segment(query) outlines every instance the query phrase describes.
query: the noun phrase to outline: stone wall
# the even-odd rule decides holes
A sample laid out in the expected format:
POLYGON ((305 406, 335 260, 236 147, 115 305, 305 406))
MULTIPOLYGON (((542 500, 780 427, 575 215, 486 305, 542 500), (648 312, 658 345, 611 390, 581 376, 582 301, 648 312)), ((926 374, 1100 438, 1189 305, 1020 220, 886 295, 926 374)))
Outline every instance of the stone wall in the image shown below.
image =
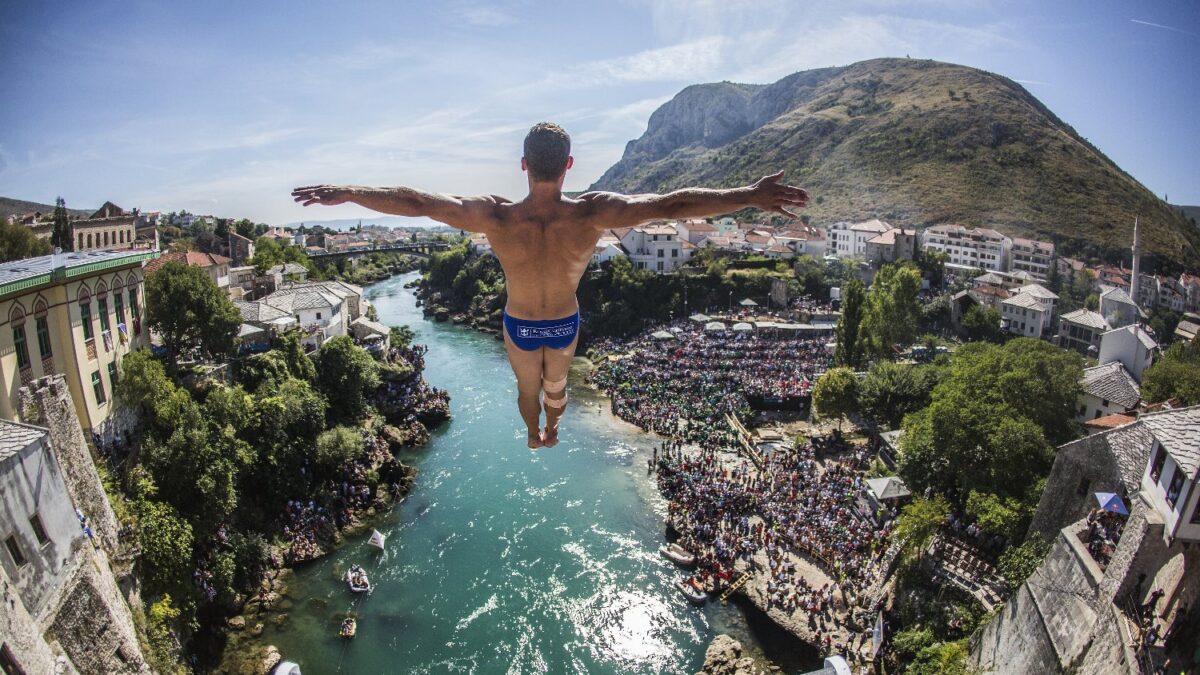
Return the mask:
POLYGON ((97 550, 94 555, 83 556, 70 580, 63 586, 60 601, 48 624, 46 637, 61 646, 81 674, 148 674, 152 672, 146 662, 137 639, 130 611, 109 569, 107 559, 97 550))
POLYGON ((21 410, 36 410, 37 424, 48 428, 52 449, 61 467, 66 484, 76 508, 83 512, 93 533, 110 554, 117 549, 117 521, 108 500, 75 412, 66 382, 62 375, 53 375, 36 380, 20 390, 21 410))
POLYGON ((19 665, 26 673, 33 674, 49 673, 74 675, 78 672, 61 653, 55 653, 43 638, 37 624, 25 608, 14 584, 0 567, 0 645, 8 649, 19 665))

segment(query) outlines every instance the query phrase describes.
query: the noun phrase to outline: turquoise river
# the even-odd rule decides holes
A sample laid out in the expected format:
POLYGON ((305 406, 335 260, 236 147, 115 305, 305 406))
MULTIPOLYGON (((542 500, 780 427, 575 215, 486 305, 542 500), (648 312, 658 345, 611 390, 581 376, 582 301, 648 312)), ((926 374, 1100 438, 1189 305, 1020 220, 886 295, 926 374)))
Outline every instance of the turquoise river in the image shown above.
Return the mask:
POLYGON ((282 628, 269 626, 263 638, 308 675, 330 673, 696 673, 709 641, 720 632, 731 633, 754 653, 764 654, 794 672, 814 665, 815 653, 786 636, 755 611, 711 601, 704 609, 690 606, 671 584, 683 574, 656 551, 663 543, 666 506, 645 469, 655 439, 609 415, 607 401, 582 385, 582 373, 572 373, 571 401, 558 447, 533 452, 524 447, 524 432, 516 412, 513 380, 501 344, 489 335, 424 320, 411 292, 402 287, 415 277, 411 273, 372 285, 366 292, 384 324, 412 326, 420 343, 428 344, 426 379, 451 392, 452 420, 435 431, 429 444, 402 458, 420 471, 416 484, 404 502, 378 526, 388 539, 382 555, 355 538, 331 556, 299 568, 290 598, 289 618, 282 628), (376 589, 368 597, 353 596, 337 577, 352 563, 364 564, 376 589), (358 616, 358 638, 348 643, 335 636, 338 618, 348 611, 358 616))

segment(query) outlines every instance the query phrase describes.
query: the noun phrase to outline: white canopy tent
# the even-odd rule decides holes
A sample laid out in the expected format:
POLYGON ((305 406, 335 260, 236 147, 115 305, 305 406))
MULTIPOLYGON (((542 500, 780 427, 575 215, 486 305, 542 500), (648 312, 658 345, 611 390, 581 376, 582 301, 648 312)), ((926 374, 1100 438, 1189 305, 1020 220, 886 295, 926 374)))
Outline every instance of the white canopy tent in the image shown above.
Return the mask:
POLYGON ((736 332, 748 332, 754 330, 750 323, 741 322, 733 325, 732 330, 736 332))
POLYGON ((712 321, 705 324, 705 332, 723 332, 726 330, 726 326, 722 322, 716 321, 712 321))
POLYGON ((705 323, 711 321, 711 317, 700 313, 697 313, 690 316, 689 319, 694 322, 701 323, 705 323))
POLYGON ((671 333, 667 331, 660 330, 655 332, 651 334, 651 337, 657 340, 669 340, 674 339, 675 336, 671 333))
POLYGON ((755 307, 759 304, 752 299, 746 298, 738 302, 740 306, 747 307, 755 307))

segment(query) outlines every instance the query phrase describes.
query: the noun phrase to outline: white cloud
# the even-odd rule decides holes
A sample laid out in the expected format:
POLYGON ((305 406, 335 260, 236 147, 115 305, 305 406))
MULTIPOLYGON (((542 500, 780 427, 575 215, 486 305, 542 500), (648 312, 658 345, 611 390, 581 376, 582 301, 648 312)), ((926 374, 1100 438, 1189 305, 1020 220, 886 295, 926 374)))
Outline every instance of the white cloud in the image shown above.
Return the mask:
POLYGON ((517 22, 516 18, 511 14, 493 5, 467 2, 455 3, 451 10, 454 16, 469 25, 481 27, 499 27, 511 25, 517 22))

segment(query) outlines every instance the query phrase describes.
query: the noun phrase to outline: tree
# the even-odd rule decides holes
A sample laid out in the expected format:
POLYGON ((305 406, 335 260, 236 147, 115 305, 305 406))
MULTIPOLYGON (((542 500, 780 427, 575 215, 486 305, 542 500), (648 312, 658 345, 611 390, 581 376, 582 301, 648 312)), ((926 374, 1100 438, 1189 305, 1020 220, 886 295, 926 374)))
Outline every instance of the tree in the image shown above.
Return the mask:
POLYGON ((317 437, 314 460, 318 467, 328 471, 332 471, 360 457, 365 451, 364 441, 358 430, 344 426, 339 426, 323 432, 317 437))
POLYGON ((966 338, 971 341, 983 341, 998 343, 1003 340, 1003 332, 1000 326, 1002 316, 995 309, 979 305, 972 305, 963 316, 962 325, 966 338))
POLYGON ((892 264, 883 266, 877 274, 868 294, 863 320, 862 332, 867 336, 870 351, 879 356, 891 356, 895 347, 910 344, 916 336, 917 322, 920 312, 918 298, 921 287, 921 275, 915 268, 907 264, 892 264))
POLYGON ((936 385, 938 368, 931 366, 915 366, 884 361, 873 364, 867 374, 857 385, 859 406, 868 417, 890 428, 897 428, 905 415, 923 408, 928 404, 932 388, 936 385))
POLYGON ((842 417, 856 409, 857 405, 857 381, 852 371, 848 368, 833 368, 822 374, 814 387, 812 399, 812 405, 819 415, 824 418, 835 418, 839 420, 839 427, 842 417))
POLYGON ((1200 404, 1200 341, 1186 344, 1178 343, 1169 348, 1165 354, 1144 373, 1142 385, 1142 398, 1150 402, 1159 402, 1178 398, 1182 405, 1187 406, 1200 404))
POLYGON ((239 220, 235 223, 235 230, 238 235, 253 240, 255 237, 255 224, 249 220, 244 218, 239 220))
POLYGON ((406 348, 411 344, 415 337, 414 331, 406 324, 401 326, 394 326, 390 328, 389 335, 389 342, 392 347, 401 348, 406 348))
POLYGON ((62 197, 58 197, 53 215, 53 222, 51 240, 52 246, 59 248, 63 251, 73 251, 75 244, 72 229, 69 223, 68 215, 65 206, 65 201, 62 197))
POLYGON ((946 521, 950 512, 950 507, 946 500, 938 496, 929 499, 918 496, 902 508, 896 527, 897 541, 901 542, 900 554, 902 559, 910 564, 921 559, 936 533, 946 521))
POLYGON ((377 363, 367 351, 354 344, 352 338, 343 335, 329 339, 316 353, 316 380, 318 388, 330 401, 336 402, 333 412, 336 418, 349 421, 359 418, 365 409, 367 395, 380 385, 377 363))
POLYGON ((835 361, 840 365, 857 369, 862 364, 863 352, 860 330, 864 309, 864 287, 860 280, 853 278, 846 282, 842 289, 841 315, 835 329, 836 340, 835 361))
POLYGON ((975 491, 970 491, 966 503, 966 513, 974 519, 978 526, 988 533, 1003 536, 1008 542, 1016 542, 1022 538, 1032 516, 1032 507, 1016 497, 1003 497, 993 494, 975 491))
POLYGON ((1010 546, 1000 557, 996 568, 1014 590, 1029 578, 1045 558, 1050 549, 1050 544, 1039 534, 1035 534, 1019 546, 1010 546))
POLYGON ((6 218, 0 217, 0 262, 5 262, 44 255, 52 253, 53 248, 49 241, 37 237, 30 228, 19 222, 11 222, 6 218))
POLYGON ((138 518, 139 539, 142 551, 139 559, 142 567, 142 577, 151 588, 160 591, 172 589, 179 586, 186 578, 192 559, 193 536, 191 525, 170 506, 161 502, 150 500, 139 500, 135 507, 138 518))
POLYGON ((172 261, 147 276, 146 285, 147 324, 161 336, 174 364, 182 350, 197 347, 210 356, 227 354, 233 350, 238 329, 241 323, 241 314, 203 269, 172 261))

